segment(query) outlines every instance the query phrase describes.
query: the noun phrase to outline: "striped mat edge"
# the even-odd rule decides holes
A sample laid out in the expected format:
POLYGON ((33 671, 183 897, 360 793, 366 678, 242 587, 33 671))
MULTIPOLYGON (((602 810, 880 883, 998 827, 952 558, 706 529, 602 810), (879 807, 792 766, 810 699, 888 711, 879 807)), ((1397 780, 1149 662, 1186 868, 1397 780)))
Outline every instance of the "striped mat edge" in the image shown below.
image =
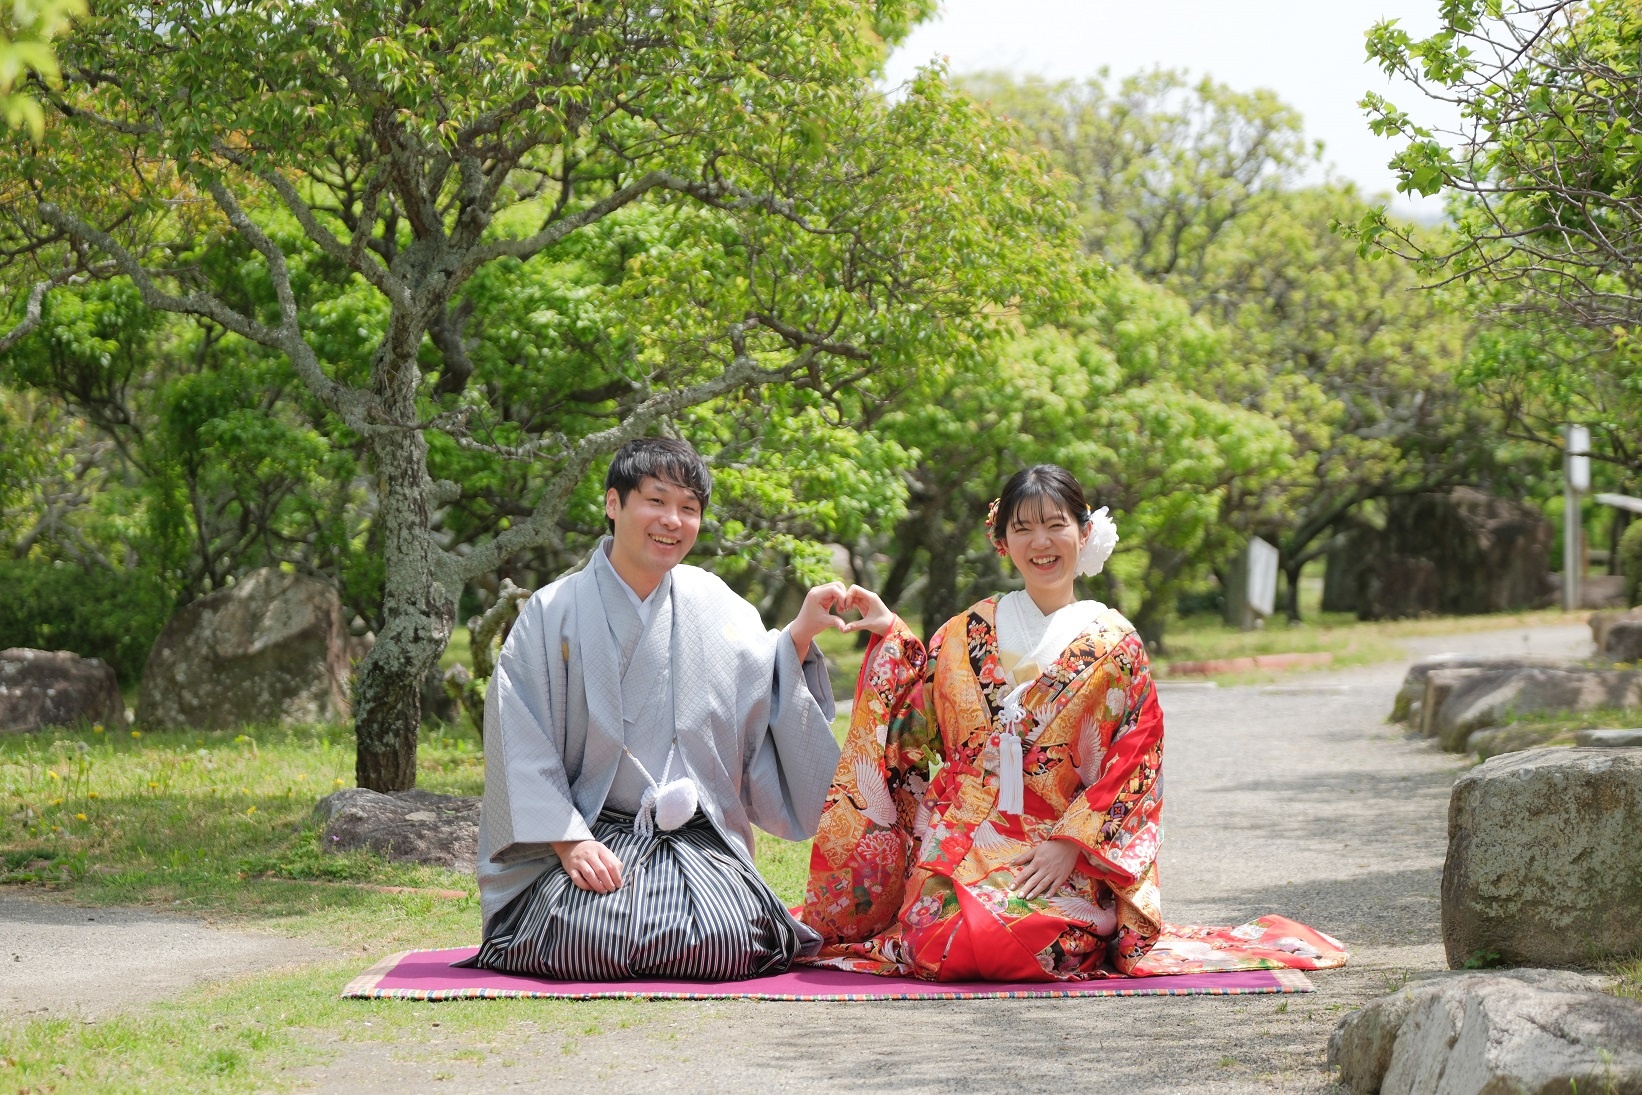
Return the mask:
POLYGON ((1259 987, 1202 986, 1183 988, 1146 984, 1146 978, 1078 982, 1076 988, 1006 989, 958 989, 947 991, 840 993, 833 992, 785 993, 752 990, 672 991, 636 991, 614 987, 593 991, 558 991, 551 989, 507 989, 472 987, 447 989, 379 988, 379 983, 405 959, 417 954, 434 953, 437 949, 403 951, 384 958, 350 981, 341 992, 341 998, 434 1001, 469 999, 507 999, 512 998, 586 1000, 602 999, 705 1000, 737 999, 794 1002, 846 1002, 999 999, 1055 999, 1085 997, 1292 994, 1313 991, 1313 985, 1301 970, 1270 969, 1275 984, 1259 987))

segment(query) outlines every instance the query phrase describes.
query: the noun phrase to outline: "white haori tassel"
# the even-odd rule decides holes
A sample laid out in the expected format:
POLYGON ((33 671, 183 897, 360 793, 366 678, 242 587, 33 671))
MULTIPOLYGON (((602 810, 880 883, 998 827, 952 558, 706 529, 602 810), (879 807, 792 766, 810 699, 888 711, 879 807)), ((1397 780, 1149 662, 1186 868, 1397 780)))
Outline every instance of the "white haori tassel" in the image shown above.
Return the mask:
POLYGON ((1033 682, 1029 681, 1016 687, 1005 699, 999 716, 1000 732, 998 745, 999 811, 1020 815, 1024 809, 1024 782, 1021 731, 1032 717, 1029 711, 1020 703, 1020 698, 1033 682))
POLYGON ((656 828, 666 832, 674 831, 689 821, 696 813, 699 797, 696 785, 688 776, 669 781, 670 772, 677 750, 676 739, 669 752, 660 783, 655 780, 625 745, 623 750, 649 785, 641 796, 640 807, 635 816, 633 829, 634 835, 646 840, 652 837, 656 828))

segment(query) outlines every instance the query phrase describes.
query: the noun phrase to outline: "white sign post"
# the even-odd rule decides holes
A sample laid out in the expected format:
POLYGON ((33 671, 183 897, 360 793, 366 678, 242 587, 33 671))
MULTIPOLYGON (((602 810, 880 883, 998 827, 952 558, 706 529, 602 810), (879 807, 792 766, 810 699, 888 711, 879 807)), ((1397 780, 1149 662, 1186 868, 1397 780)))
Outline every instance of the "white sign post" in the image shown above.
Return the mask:
POLYGON ((1230 624, 1245 631, 1260 627, 1264 619, 1273 615, 1276 607, 1279 553, 1278 548, 1255 536, 1238 556, 1228 571, 1224 619, 1230 624))
POLYGON ((1253 612, 1263 618, 1272 616, 1275 610, 1279 556, 1279 549, 1258 537, 1250 539, 1247 556, 1247 587, 1248 603, 1253 612))
POLYGON ((1583 578, 1581 498, 1590 488, 1589 431, 1587 427, 1569 424, 1565 432, 1565 488, 1563 584, 1564 608, 1572 612, 1580 607, 1580 588, 1583 578))

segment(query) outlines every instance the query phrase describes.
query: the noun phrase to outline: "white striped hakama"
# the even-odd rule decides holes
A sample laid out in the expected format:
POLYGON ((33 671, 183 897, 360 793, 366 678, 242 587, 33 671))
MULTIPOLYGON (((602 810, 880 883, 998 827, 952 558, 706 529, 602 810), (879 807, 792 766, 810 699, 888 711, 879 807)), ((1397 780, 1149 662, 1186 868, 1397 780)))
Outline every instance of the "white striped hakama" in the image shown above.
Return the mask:
POLYGON ((622 887, 608 894, 577 888, 561 866, 543 875, 494 919, 477 955, 466 964, 511 973, 591 982, 663 976, 713 981, 742 979, 784 971, 801 948, 794 921, 755 869, 733 853, 705 815, 700 813, 679 829, 642 838, 634 834, 632 816, 608 809, 595 820, 591 831, 622 863, 622 887))

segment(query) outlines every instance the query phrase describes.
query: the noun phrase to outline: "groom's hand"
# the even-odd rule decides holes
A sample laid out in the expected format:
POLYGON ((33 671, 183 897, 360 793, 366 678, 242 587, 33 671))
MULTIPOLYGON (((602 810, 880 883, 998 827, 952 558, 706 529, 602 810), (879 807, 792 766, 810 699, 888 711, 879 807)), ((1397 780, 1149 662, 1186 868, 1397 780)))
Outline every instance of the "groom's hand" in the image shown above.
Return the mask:
POLYGON ((578 888, 601 893, 613 892, 621 887, 621 863, 618 857, 595 838, 576 841, 555 842, 553 846, 570 879, 578 888))
POLYGON ((846 622, 836 614, 835 609, 848 607, 848 589, 840 582, 830 582, 810 589, 798 614, 789 627, 794 646, 801 661, 807 657, 811 643, 815 636, 828 629, 843 630, 846 622))

